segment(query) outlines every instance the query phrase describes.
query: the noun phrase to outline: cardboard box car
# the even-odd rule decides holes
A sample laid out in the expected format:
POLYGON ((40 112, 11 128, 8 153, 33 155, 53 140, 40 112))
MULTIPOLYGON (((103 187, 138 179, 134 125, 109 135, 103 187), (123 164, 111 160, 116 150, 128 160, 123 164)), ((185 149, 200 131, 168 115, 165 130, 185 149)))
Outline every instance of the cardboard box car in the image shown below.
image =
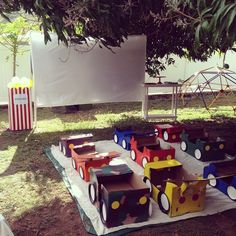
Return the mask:
POLYGON ((183 167, 181 163, 176 160, 168 160, 164 161, 148 163, 145 167, 144 172, 144 182, 149 186, 152 198, 159 204, 160 210, 171 217, 182 215, 187 213, 201 211, 204 209, 205 199, 206 186, 208 181, 196 176, 193 176, 186 171, 183 167))
POLYGON ((90 132, 89 134, 85 134, 71 135, 63 136, 60 138, 59 145, 60 150, 61 150, 66 157, 71 157, 71 150, 74 146, 79 145, 86 143, 91 142, 93 138, 93 136, 90 132))
POLYGON ((209 179, 209 185, 216 188, 229 197, 231 200, 236 201, 236 160, 231 160, 233 161, 228 161, 216 163, 211 163, 207 166, 204 167, 203 173, 203 177, 209 179))
POLYGON ((167 160, 174 159, 175 155, 175 150, 174 148, 170 146, 166 147, 162 147, 160 143, 157 139, 155 134, 150 134, 152 135, 138 136, 133 136, 131 140, 131 149, 130 156, 132 160, 136 162, 141 166, 144 168, 147 163, 149 162, 167 160))
POLYGON ((72 165, 75 170, 79 172, 80 177, 85 181, 88 182, 90 179, 90 172, 91 168, 97 168, 105 166, 109 164, 113 157, 114 158, 120 156, 120 153, 116 152, 115 151, 102 153, 96 152, 94 143, 87 143, 80 145, 76 146, 75 145, 73 149, 71 149, 72 155, 72 165))
POLYGON ((137 175, 126 165, 122 164, 123 165, 112 166, 108 166, 101 168, 91 169, 90 176, 91 174, 91 181, 88 188, 88 192, 91 203, 94 204, 100 214, 101 220, 108 228, 126 224, 142 222, 148 220, 148 219, 152 212, 152 206, 150 200, 150 195, 149 188, 143 183, 141 178, 137 175))
POLYGON ((219 137, 215 139, 211 139, 211 138, 207 136, 206 132, 202 129, 194 128, 196 129, 189 129, 183 130, 183 131, 181 135, 181 141, 182 139, 180 146, 181 150, 196 158, 198 160, 202 161, 206 161, 221 160, 225 158, 225 141, 219 137))

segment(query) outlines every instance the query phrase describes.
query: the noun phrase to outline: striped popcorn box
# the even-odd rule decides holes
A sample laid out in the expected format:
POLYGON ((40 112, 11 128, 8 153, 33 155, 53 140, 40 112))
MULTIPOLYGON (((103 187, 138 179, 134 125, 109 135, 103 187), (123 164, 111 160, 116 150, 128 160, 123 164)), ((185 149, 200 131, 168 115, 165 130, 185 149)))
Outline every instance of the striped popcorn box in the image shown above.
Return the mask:
POLYGON ((8 91, 9 102, 8 107, 9 127, 9 129, 14 131, 17 130, 21 130, 32 129, 33 127, 33 121, 32 106, 31 95, 31 91, 30 87, 24 87, 21 83, 21 86, 9 86, 8 91))

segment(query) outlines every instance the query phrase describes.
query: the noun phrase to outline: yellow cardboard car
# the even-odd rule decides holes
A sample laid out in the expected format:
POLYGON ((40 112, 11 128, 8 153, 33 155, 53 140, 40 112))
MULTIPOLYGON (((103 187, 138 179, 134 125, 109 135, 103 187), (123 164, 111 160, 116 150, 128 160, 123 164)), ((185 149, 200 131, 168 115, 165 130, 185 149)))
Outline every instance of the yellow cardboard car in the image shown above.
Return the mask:
POLYGON ((149 186, 152 198, 159 204, 160 210, 171 217, 177 216, 192 212, 202 211, 204 207, 206 186, 208 182, 208 180, 197 177, 190 174, 184 169, 182 164, 176 160, 173 159, 164 161, 147 163, 144 170, 144 182, 149 186))

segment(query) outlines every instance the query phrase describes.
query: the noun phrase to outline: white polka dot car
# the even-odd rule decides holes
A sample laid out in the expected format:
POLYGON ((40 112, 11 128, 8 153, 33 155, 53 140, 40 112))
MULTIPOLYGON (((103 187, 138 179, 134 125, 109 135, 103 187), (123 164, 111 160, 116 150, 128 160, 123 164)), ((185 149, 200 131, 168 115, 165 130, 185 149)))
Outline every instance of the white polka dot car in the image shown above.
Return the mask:
POLYGON ((181 163, 176 160, 168 160, 164 161, 147 163, 144 170, 144 177, 143 181, 149 186, 151 196, 159 205, 160 210, 171 217, 177 216, 192 212, 202 211, 204 208, 206 187, 208 180, 203 179, 199 177, 189 174, 184 168, 181 163))
POLYGON ((91 175, 90 180, 91 181, 88 187, 88 192, 89 198, 92 204, 97 208, 100 215, 101 220, 108 228, 126 224, 136 223, 146 221, 151 216, 152 212, 152 206, 150 200, 150 195, 148 186, 142 182, 142 179, 137 175, 126 165, 122 163, 122 165, 113 166, 109 166, 101 168, 91 169, 90 174, 91 175))

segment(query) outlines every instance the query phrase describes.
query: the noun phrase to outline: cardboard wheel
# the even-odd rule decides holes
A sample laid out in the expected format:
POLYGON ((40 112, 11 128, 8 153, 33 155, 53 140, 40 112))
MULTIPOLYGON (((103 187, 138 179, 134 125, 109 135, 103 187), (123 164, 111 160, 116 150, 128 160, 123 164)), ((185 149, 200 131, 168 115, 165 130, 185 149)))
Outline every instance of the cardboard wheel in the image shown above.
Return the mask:
POLYGON ((118 143, 118 136, 115 134, 114 133, 113 139, 115 143, 118 143))
POLYGON ((66 147, 64 146, 62 147, 64 156, 66 156, 66 147))
POLYGON ((143 181, 149 188, 150 193, 152 193, 153 188, 151 183, 149 179, 148 177, 147 179, 146 175, 143 179, 143 181))
POLYGON ((82 168, 83 167, 79 167, 79 174, 82 179, 84 179, 84 172, 82 168))
POLYGON ((230 185, 230 186, 227 187, 227 193, 230 199, 234 201, 236 201, 236 188, 235 187, 230 185))
POLYGON ((169 135, 167 131, 164 131, 163 136, 164 141, 168 141, 169 137, 169 135))
POLYGON ((125 139, 123 139, 122 142, 122 146, 125 150, 127 147, 127 143, 125 139))
POLYGON ((145 167, 148 162, 148 161, 147 157, 143 157, 142 160, 142 167, 145 168, 145 167))
POLYGON ((72 159, 72 166, 76 171, 77 169, 76 163, 74 159, 72 159))
POLYGON ((182 141, 180 145, 180 149, 185 152, 187 151, 187 143, 184 141, 182 141))
POLYGON ((95 184, 89 184, 88 189, 89 198, 92 204, 94 204, 96 200, 96 188, 95 184))
POLYGON ((158 201, 159 207, 162 212, 166 214, 168 214, 170 210, 170 204, 169 200, 167 196, 164 192, 160 191, 158 195, 158 201))
POLYGON ((198 149, 197 148, 194 152, 194 155, 196 159, 201 160, 202 156, 202 154, 200 150, 198 149))
POLYGON ((136 159, 136 154, 134 150, 131 150, 130 155, 131 158, 134 162, 136 159))
POLYGON ((63 147, 61 141, 59 143, 59 148, 61 152, 63 151, 63 147))
POLYGON ((159 136, 159 132, 158 129, 155 129, 156 136, 159 136))
POLYGON ((107 222, 107 208, 105 203, 102 199, 101 204, 100 215, 101 219, 104 224, 107 222))
POLYGON ((208 174, 207 178, 209 179, 209 185, 213 187, 216 187, 217 183, 217 179, 214 178, 216 177, 212 174, 208 174))
POLYGON ((149 217, 153 216, 152 215, 153 210, 151 200, 149 203, 149 217))

